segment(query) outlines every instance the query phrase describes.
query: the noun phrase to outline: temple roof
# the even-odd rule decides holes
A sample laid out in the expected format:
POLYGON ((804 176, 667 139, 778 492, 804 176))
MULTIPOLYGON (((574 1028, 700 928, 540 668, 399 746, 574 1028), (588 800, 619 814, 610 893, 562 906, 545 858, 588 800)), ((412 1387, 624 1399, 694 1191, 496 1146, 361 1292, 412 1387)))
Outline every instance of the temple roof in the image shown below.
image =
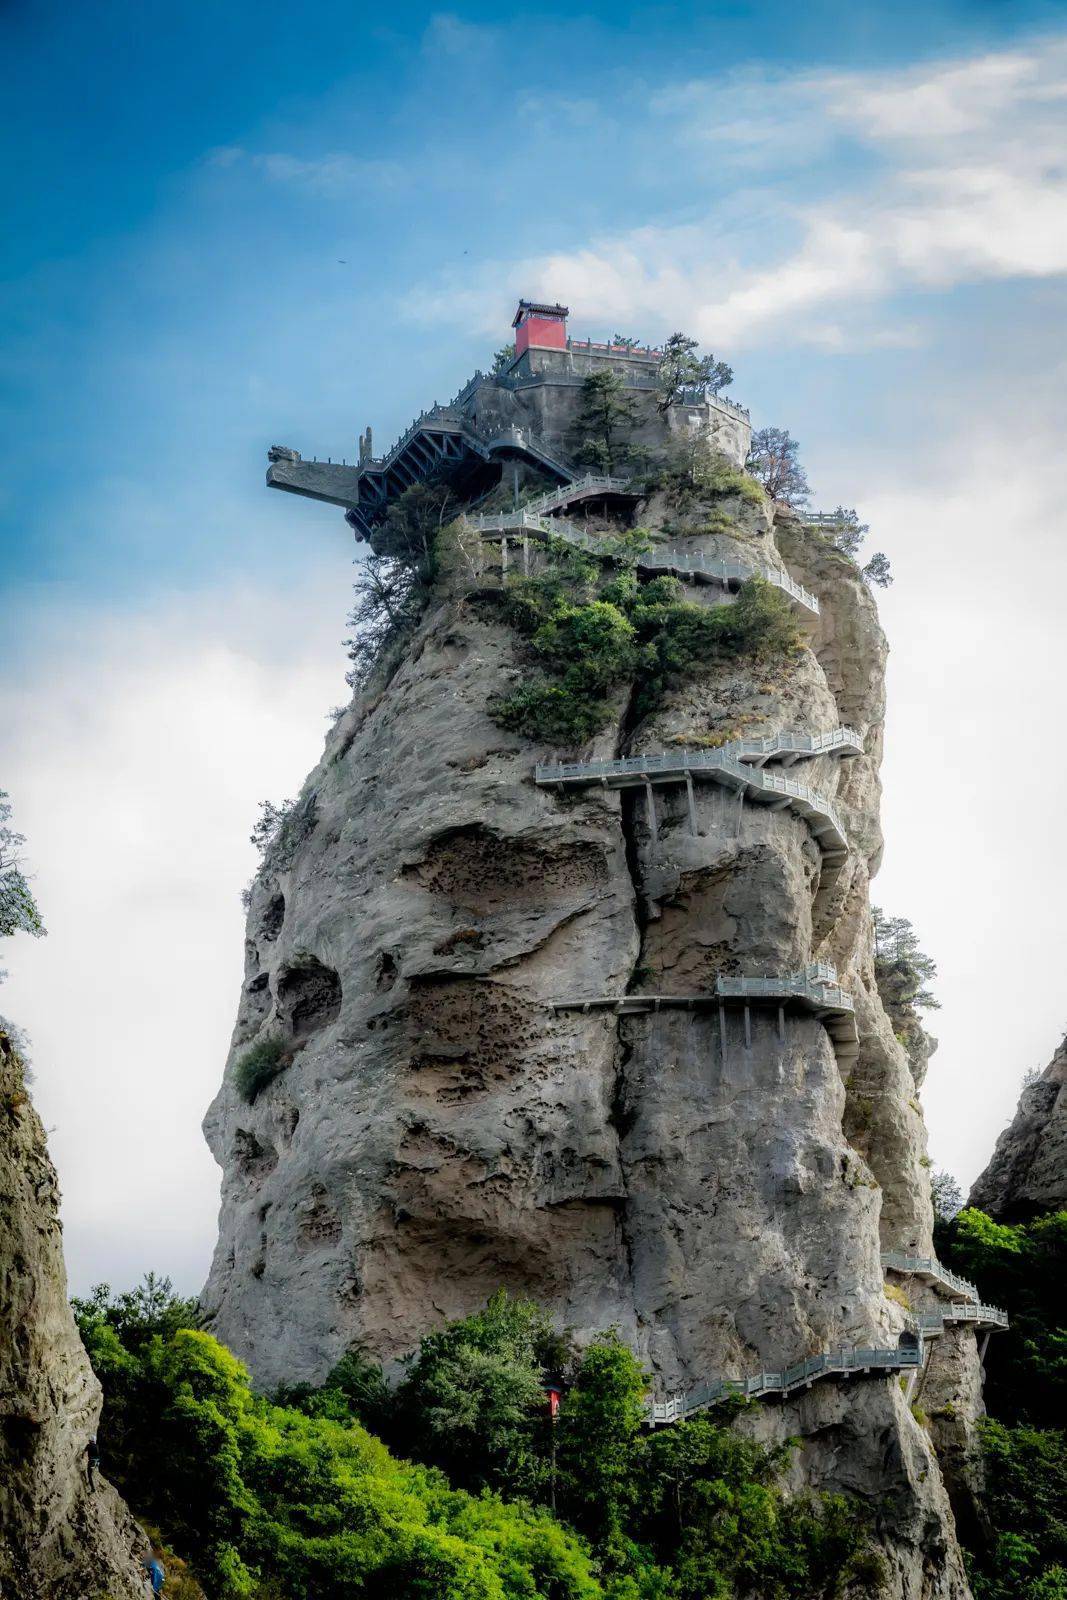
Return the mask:
POLYGON ((513 327, 517 327, 525 314, 530 313, 565 318, 569 317, 569 308, 558 303, 554 304, 544 304, 520 300, 512 325, 513 327))

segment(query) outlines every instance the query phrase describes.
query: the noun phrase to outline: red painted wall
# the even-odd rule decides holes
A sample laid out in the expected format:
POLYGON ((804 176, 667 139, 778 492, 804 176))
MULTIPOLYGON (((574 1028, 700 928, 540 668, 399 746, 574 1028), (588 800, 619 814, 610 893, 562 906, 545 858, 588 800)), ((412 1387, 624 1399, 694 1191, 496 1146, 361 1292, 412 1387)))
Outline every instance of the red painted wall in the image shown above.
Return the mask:
POLYGON ((551 319, 535 316, 525 318, 515 331, 516 356, 520 355, 531 346, 561 349, 566 349, 566 323, 561 319, 551 319))

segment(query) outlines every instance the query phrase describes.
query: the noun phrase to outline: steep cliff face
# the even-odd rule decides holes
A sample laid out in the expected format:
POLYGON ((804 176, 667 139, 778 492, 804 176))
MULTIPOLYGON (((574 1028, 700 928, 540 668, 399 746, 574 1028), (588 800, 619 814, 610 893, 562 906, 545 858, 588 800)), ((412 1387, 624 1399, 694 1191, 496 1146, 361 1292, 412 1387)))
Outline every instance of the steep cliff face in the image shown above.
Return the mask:
POLYGON ((1002 1221, 1015 1222, 1067 1207, 1067 1040, 1063 1039, 1042 1075, 1022 1091, 1014 1120, 1000 1135, 989 1165, 974 1184, 968 1202, 1002 1221))
POLYGON ((41 1124, 25 1091, 20 1063, 6 1036, 0 1035, 0 1400, 0 1594, 7 1600, 72 1600, 108 1594, 113 1600, 142 1599, 146 1589, 138 1554, 148 1546, 119 1497, 99 1477, 92 1488, 87 1479, 86 1445, 96 1431, 102 1399, 68 1306, 58 1216, 58 1191, 41 1124))
MULTIPOLYGON (((880 1251, 933 1255, 924 1129, 911 1070, 880 1002, 873 972, 868 883, 882 850, 878 816, 885 646, 871 597, 852 563, 790 514, 735 497, 678 506, 657 493, 634 518, 697 556, 779 563, 821 600, 820 615, 805 614, 806 647, 774 666, 741 656, 691 673, 642 718, 622 691, 611 722, 585 753, 606 757, 780 734, 859 730, 861 755, 819 754, 788 774, 835 805, 849 844, 840 860, 798 808, 747 803, 715 782, 622 790, 592 785, 561 793, 534 783, 534 763, 553 754, 494 724, 487 704, 531 673, 524 645, 471 578, 444 583, 386 689, 356 699, 331 734, 285 842, 257 883, 249 916, 246 978, 227 1077, 204 1126, 224 1175, 220 1239, 205 1298, 216 1331, 266 1384, 319 1377, 354 1342, 393 1361, 443 1318, 466 1314, 502 1285, 537 1298, 581 1337, 613 1325, 647 1358, 661 1393, 784 1366, 829 1349, 896 1346, 908 1319, 886 1292, 880 1251), (855 1004, 859 1054, 843 1049, 812 1010, 790 1004, 704 1004, 720 981, 796 974, 814 962, 832 963, 855 1004), (251 1042, 277 1030, 290 1042, 291 1064, 249 1105, 235 1089, 232 1066, 251 1042), (570 1008, 569 1001, 647 995, 697 1002, 640 1011, 570 1008)), ((742 1425, 767 1438, 801 1437, 795 1482, 856 1493, 871 1503, 900 1600, 968 1594, 938 1461, 895 1376, 823 1381, 784 1403, 753 1409, 742 1425)), ((930 1364, 963 1363, 954 1392, 981 1393, 973 1333, 961 1333, 930 1364)), ((730 595, 710 586, 689 597, 725 604, 730 595)))

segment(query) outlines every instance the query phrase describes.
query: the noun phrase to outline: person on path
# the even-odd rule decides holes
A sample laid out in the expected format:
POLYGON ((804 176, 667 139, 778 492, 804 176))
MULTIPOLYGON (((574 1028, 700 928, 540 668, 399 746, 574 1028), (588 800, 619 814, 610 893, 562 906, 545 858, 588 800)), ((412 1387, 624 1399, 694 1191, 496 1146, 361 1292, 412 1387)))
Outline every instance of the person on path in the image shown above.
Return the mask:
POLYGON ((96 1486, 96 1475, 99 1471, 101 1458, 98 1443, 95 1436, 90 1436, 87 1443, 86 1450, 87 1477, 89 1490, 93 1490, 96 1486))
POLYGON ((154 1551, 150 1558, 144 1562, 149 1577, 153 1596, 162 1594, 165 1578, 164 1568, 154 1551))

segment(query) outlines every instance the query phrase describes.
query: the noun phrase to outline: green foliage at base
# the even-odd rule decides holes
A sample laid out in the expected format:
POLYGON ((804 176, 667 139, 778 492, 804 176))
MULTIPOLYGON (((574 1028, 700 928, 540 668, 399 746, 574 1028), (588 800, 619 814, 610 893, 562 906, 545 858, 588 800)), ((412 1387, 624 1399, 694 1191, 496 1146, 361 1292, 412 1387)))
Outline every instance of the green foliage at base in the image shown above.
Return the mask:
POLYGON ((127 1349, 110 1313, 106 1292, 77 1306, 83 1336, 106 1390, 101 1436, 104 1465, 139 1512, 152 1518, 195 1570, 213 1600, 355 1600, 370 1595, 393 1600, 605 1600, 592 1555, 577 1536, 541 1509, 487 1495, 476 1498, 450 1487, 444 1475, 432 1467, 399 1461, 351 1416, 312 1415, 253 1395, 243 1366, 208 1334, 187 1328, 135 1338, 140 1350, 127 1349), (116 1449, 116 1412, 127 1418, 124 1454, 116 1449))
POLYGON ((647 1381, 634 1355, 615 1334, 605 1334, 576 1356, 535 1305, 497 1294, 484 1311, 426 1336, 392 1397, 374 1366, 358 1356, 345 1357, 319 1390, 302 1385, 270 1400, 253 1394, 242 1365, 209 1335, 187 1326, 191 1309, 156 1281, 153 1294, 112 1298, 105 1287, 75 1306, 82 1334, 106 1392, 100 1439, 105 1469, 141 1516, 150 1518, 218 1600, 558 1600, 831 1600, 839 1595, 877 1595, 883 1575, 860 1516, 840 1498, 784 1495, 777 1481, 792 1445, 769 1451, 706 1416, 653 1433, 643 1426, 647 1381), (544 1401, 544 1370, 570 1374, 558 1422, 551 1424, 544 1401), (556 1517, 536 1504, 555 1495, 556 1517), (373 1415, 387 1442, 366 1431, 373 1415), (398 1440, 415 1460, 397 1459, 398 1440))
POLYGON ((1011 1329, 993 1335, 986 1357, 985 1401, 992 1416, 979 1426, 986 1482, 985 1509, 991 1528, 988 1544, 967 1553, 975 1600, 1067 1600, 1067 1244, 1067 1212, 1059 1212, 1014 1225, 995 1222, 983 1212, 969 1207, 935 1230, 937 1254, 954 1269, 981 1285, 983 1297, 1010 1310, 1011 1329))
POLYGON ((801 636, 788 601, 777 588, 756 576, 744 584, 733 604, 709 607, 684 600, 684 586, 668 575, 640 583, 635 570, 637 553, 647 545, 639 532, 608 547, 619 570, 607 579, 599 563, 568 546, 552 546, 553 566, 543 577, 518 580, 507 592, 507 615, 514 626, 529 639, 531 650, 549 676, 539 677, 491 703, 490 713, 500 724, 539 742, 572 747, 587 741, 610 717, 612 692, 634 680, 640 685, 635 709, 640 715, 651 711, 665 690, 703 665, 743 656, 760 661, 786 657, 800 648, 801 636))
POLYGON ((547 1435, 534 1421, 544 1409, 543 1372, 560 1364, 566 1353, 548 1318, 531 1302, 508 1298, 502 1291, 493 1297, 484 1311, 425 1336, 396 1394, 396 1415, 389 1434, 393 1442, 444 1469, 453 1483, 476 1492, 489 1488, 514 1496, 541 1498, 547 1475, 547 1435))
POLYGON ((1041 1430, 1024 1426, 1010 1427, 988 1419, 979 1424, 986 1477, 985 1509, 995 1529, 991 1549, 971 1556, 968 1564, 975 1600, 1067 1600, 1067 1437, 1062 1430, 1041 1430))
POLYGON ((1059 1212, 1017 1225, 998 1224, 984 1213, 969 1207, 937 1230, 936 1241, 941 1258, 981 1288, 983 1298, 1010 1310, 1011 1327, 992 1338, 986 1361, 985 1400, 990 1413, 1002 1422, 1067 1430, 1067 1212, 1059 1212))
POLYGON ((238 1092, 246 1102, 251 1103, 261 1091, 280 1074, 289 1063, 289 1047, 286 1040, 279 1035, 272 1034, 262 1037, 239 1057, 234 1066, 234 1082, 238 1092))

